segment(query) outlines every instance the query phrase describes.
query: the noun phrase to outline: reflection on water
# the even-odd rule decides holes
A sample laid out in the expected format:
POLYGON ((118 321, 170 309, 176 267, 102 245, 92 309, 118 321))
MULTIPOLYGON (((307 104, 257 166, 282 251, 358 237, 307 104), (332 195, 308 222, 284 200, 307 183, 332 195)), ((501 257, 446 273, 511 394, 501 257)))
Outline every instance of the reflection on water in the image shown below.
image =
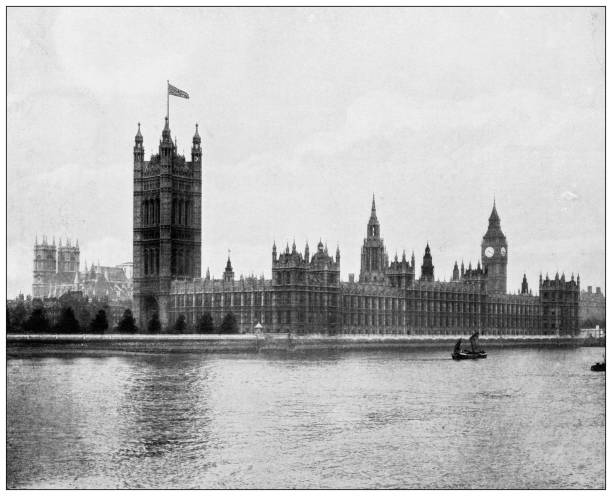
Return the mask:
POLYGON ((590 373, 589 366, 602 354, 595 347, 574 350, 495 350, 486 361, 452 362, 446 351, 392 352, 312 352, 259 355, 140 355, 113 357, 36 358, 8 359, 7 452, 8 487, 328 488, 367 487, 378 488, 602 488, 604 483, 604 374, 590 373))

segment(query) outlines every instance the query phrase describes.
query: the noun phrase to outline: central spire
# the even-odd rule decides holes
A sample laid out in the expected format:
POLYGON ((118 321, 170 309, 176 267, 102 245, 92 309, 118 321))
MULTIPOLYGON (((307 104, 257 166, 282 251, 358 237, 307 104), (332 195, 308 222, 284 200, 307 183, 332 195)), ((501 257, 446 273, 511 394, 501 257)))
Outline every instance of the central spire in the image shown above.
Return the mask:
POLYGON ((373 193, 372 200, 371 213, 371 217, 369 218, 376 220, 377 218, 376 213, 375 196, 373 193))
POLYGON ((492 210, 489 218, 489 222, 492 223, 492 222, 499 223, 500 221, 500 219, 496 209, 496 202, 494 197, 494 202, 492 210))

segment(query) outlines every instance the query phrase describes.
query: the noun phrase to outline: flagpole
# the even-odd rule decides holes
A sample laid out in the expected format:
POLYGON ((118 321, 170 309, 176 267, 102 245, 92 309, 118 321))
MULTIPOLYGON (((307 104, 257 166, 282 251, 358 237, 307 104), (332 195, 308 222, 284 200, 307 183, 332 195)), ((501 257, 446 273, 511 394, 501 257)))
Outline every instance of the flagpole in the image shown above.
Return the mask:
POLYGON ((169 123, 169 80, 167 80, 167 113, 168 125, 169 123))

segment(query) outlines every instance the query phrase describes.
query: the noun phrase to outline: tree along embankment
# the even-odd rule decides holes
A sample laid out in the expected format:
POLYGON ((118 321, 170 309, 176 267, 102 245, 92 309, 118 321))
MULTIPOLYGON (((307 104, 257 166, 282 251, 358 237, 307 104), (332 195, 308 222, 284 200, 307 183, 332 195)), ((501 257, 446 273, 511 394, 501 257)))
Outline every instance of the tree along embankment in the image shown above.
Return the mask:
MULTIPOLYGON (((227 335, 221 334, 199 335, 124 335, 116 334, 104 335, 82 334, 32 334, 28 335, 7 335, 7 356, 63 354, 179 353, 222 353, 259 352, 280 350, 343 349, 349 350, 368 349, 452 349, 458 338, 466 336, 440 336, 358 335, 328 335, 249 334, 227 335)), ((583 340, 579 338, 552 336, 480 336, 480 344, 485 350, 502 347, 557 347, 580 346, 583 340)))

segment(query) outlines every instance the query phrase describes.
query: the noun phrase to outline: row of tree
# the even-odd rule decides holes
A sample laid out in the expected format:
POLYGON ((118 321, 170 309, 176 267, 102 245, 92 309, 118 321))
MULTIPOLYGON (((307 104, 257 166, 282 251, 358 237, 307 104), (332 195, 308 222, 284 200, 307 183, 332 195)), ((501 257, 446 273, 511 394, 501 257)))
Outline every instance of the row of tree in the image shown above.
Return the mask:
MULTIPOLYGON (((194 329, 189 329, 186 319, 184 315, 179 315, 175 323, 168 331, 175 333, 189 333, 194 332, 202 334, 212 334, 216 333, 225 334, 233 334, 239 332, 237 321, 233 313, 226 314, 218 328, 215 325, 212 316, 209 312, 206 312, 199 317, 194 329)), ((154 313, 147 326, 147 333, 152 334, 156 334, 161 332, 161 323, 158 314, 154 313)))
MULTIPOLYGON (((7 307, 7 332, 12 334, 25 333, 44 333, 75 334, 82 333, 101 334, 109 332, 109 325, 105 309, 100 309, 92 320, 84 325, 75 317, 73 309, 69 306, 62 308, 57 324, 52 325, 47 317, 43 307, 35 307, 26 319, 26 310, 18 306, 11 310, 7 307)), ((225 334, 238 333, 238 325, 235 317, 231 312, 226 314, 219 326, 215 326, 211 313, 205 312, 198 320, 194 329, 189 329, 184 315, 180 315, 168 331, 179 334, 195 332, 205 334, 221 333, 225 334)), ((126 309, 116 327, 111 331, 120 333, 131 334, 140 332, 130 309, 126 309)), ((162 332, 162 326, 158 315, 154 314, 148 323, 146 332, 150 334, 158 334, 162 332)))

